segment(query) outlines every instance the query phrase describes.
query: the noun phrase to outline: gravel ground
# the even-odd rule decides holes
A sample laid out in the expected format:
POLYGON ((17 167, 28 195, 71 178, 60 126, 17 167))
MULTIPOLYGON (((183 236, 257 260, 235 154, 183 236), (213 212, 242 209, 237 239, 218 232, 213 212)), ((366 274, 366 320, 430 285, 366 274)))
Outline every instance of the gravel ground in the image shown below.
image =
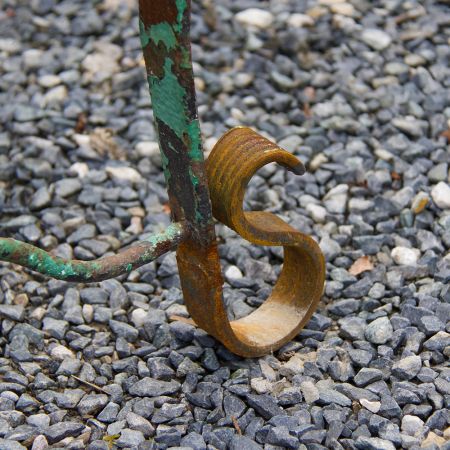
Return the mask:
MULTIPOLYGON (((264 2, 246 0, 194 1, 192 32, 199 111, 207 151, 229 126, 249 125, 300 157, 310 172, 301 178, 269 165, 253 178, 246 200, 249 209, 269 209, 319 241, 327 259, 327 286, 317 313, 296 339, 274 354, 254 360, 235 357, 203 331, 169 316, 186 316, 173 253, 122 278, 89 285, 53 281, 11 265, 1 264, 0 450, 60 448, 98 450, 111 448, 148 449, 184 448, 201 449, 388 449, 449 448, 450 356, 450 189, 449 185, 450 95, 450 9, 446 1, 291 0, 264 2)), ((135 1, 2 0, 0 10, 0 182, 1 234, 36 244, 62 257, 91 260, 165 228, 169 222, 167 200, 140 48, 135 1)), ((232 317, 245 315, 264 300, 279 272, 283 257, 279 250, 252 246, 218 225, 226 299, 232 317)))

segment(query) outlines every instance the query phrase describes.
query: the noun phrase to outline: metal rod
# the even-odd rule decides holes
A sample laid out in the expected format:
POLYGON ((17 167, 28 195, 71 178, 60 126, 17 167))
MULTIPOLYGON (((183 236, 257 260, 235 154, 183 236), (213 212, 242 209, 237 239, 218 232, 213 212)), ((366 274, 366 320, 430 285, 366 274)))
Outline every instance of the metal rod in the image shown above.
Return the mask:
POLYGON ((66 260, 58 257, 54 257, 44 250, 23 242, 8 238, 0 238, 0 259, 6 261, 23 266, 30 269, 55 278, 68 281, 93 282, 115 277, 127 273, 134 269, 152 261, 168 251, 176 249, 179 244, 187 235, 185 227, 180 223, 173 223, 162 233, 154 235, 117 254, 98 259, 92 261, 66 260))
POLYGON ((191 8, 189 0, 139 0, 139 23, 141 40, 147 72, 154 116, 157 130, 173 221, 186 221, 196 245, 206 247, 215 241, 215 235, 204 163, 199 122, 197 114, 190 46, 190 13, 191 8))

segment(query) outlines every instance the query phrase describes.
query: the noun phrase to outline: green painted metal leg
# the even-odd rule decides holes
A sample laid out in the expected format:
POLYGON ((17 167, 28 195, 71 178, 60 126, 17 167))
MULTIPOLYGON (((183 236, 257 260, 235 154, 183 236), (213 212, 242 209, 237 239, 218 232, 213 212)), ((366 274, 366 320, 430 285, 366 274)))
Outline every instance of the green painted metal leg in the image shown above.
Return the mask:
POLYGON ((186 231, 181 223, 173 223, 163 233, 155 235, 117 254, 92 261, 67 260, 51 256, 48 252, 29 244, 9 238, 0 238, 0 260, 11 262, 52 277, 67 281, 75 281, 90 282, 99 281, 121 275, 152 261, 168 251, 176 249, 178 245, 186 236, 186 231))

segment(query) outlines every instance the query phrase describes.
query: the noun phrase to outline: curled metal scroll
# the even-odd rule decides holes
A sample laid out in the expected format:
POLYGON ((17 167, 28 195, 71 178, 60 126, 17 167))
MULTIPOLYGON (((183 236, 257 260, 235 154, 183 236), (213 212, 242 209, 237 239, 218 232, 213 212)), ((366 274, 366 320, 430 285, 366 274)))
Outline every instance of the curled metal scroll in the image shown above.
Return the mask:
POLYGON ((308 320, 317 306, 324 286, 325 264, 320 248, 314 240, 296 230, 274 215, 266 212, 244 212, 243 207, 245 189, 250 179, 259 168, 271 162, 277 162, 300 176, 305 169, 298 159, 248 128, 236 128, 228 132, 219 140, 205 164, 203 157, 200 129, 197 114, 189 35, 191 5, 189 0, 140 0, 140 33, 156 127, 158 135, 173 222, 163 234, 155 235, 116 255, 93 261, 61 260, 34 246, 8 238, 0 238, 0 259, 19 264, 44 274, 64 280, 90 282, 117 276, 149 262, 168 251, 177 249, 177 258, 182 288, 188 310, 197 324, 219 340, 228 348, 239 355, 253 357, 274 351, 295 336, 308 320), (285 253, 283 269, 269 299, 249 316, 229 322, 222 297, 223 282, 214 228, 213 216, 256 245, 283 246, 285 253))
POLYGON ((205 251, 181 244, 177 253, 182 285, 187 307, 194 320, 232 351, 243 356, 259 356, 275 350, 293 338, 307 322, 316 308, 323 291, 325 276, 325 261, 319 246, 313 239, 295 229, 273 214, 259 211, 247 212, 242 209, 246 185, 258 169, 271 162, 276 162, 297 174, 305 173, 303 166, 297 158, 248 128, 234 128, 225 134, 214 147, 207 161, 207 173, 214 217, 231 228, 242 237, 256 245, 284 246, 284 264, 279 278, 269 298, 256 310, 246 317, 229 322, 222 297, 222 281, 216 246, 205 251))

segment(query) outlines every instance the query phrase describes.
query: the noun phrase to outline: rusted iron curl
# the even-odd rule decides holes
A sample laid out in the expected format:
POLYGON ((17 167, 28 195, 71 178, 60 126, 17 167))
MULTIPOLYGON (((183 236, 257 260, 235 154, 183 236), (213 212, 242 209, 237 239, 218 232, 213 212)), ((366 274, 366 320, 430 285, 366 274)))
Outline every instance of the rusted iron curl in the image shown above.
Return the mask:
POLYGON ((140 0, 140 34, 171 210, 172 223, 165 232, 153 236, 118 254, 93 261, 63 260, 29 244, 6 238, 0 238, 0 260, 12 262, 53 277, 71 281, 92 282, 124 274, 155 259, 168 251, 176 249, 181 285, 188 310, 195 322, 236 354, 253 357, 272 352, 294 337, 307 322, 317 306, 324 286, 325 264, 320 248, 314 240, 296 230, 273 214, 259 211, 247 212, 243 210, 243 201, 247 184, 257 170, 270 162, 275 162, 299 175, 304 174, 304 167, 297 158, 248 128, 235 128, 226 133, 217 143, 205 164, 202 149, 200 127, 197 114, 189 35, 191 5, 189 0, 140 0), (255 245, 284 246, 284 265, 278 280, 265 303, 248 316, 229 322, 222 295, 223 283, 214 226, 213 216, 255 245))
POLYGON ((243 210, 243 201, 247 184, 256 171, 268 163, 276 162, 297 174, 305 173, 301 162, 294 156, 248 128, 234 128, 225 134, 214 147, 206 163, 209 186, 214 217, 253 244, 269 246, 284 246, 284 264, 279 278, 269 298, 256 310, 246 317, 229 322, 222 297, 222 281, 216 246, 203 251, 190 247, 184 243, 180 245, 177 254, 180 273, 186 305, 193 319, 234 353, 248 357, 258 356, 274 351, 297 335, 316 309, 322 293, 325 279, 325 261, 318 244, 311 238, 298 231, 273 214, 266 212, 254 211, 248 212, 243 210))

